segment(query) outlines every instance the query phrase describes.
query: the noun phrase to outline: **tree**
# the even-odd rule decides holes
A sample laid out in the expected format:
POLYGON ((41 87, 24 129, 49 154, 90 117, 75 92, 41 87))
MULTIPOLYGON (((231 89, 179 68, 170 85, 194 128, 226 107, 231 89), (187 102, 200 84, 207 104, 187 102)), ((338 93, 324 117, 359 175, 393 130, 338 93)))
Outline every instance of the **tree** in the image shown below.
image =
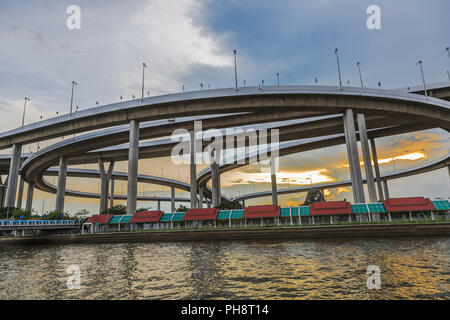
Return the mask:
POLYGON ((238 203, 221 203, 220 205, 215 207, 216 209, 221 210, 226 210, 241 209, 241 205, 238 203))
POLYGON ((106 214, 121 215, 125 215, 127 207, 123 205, 118 205, 111 208, 105 210, 100 213, 102 214, 106 214))
POLYGON ((83 209, 79 211, 74 214, 74 218, 84 218, 88 216, 90 212, 88 210, 84 209, 83 209))
POLYGON ((182 205, 180 205, 176 210, 176 212, 186 212, 188 209, 186 206, 182 205))

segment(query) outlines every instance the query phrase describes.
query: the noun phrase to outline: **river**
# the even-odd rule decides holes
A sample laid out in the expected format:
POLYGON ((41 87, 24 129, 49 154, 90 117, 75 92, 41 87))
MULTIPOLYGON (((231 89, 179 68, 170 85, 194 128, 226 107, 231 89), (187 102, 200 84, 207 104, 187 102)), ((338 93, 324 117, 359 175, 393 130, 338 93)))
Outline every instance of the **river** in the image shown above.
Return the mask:
POLYGON ((450 299, 450 238, 431 238, 347 239, 253 242, 247 241, 211 242, 135 243, 61 245, 36 246, 30 247, 6 246, 0 247, 0 299, 450 299), (371 264, 380 268, 381 289, 368 289, 366 271, 371 264), (68 266, 76 266, 80 271, 80 289, 67 289, 68 266))

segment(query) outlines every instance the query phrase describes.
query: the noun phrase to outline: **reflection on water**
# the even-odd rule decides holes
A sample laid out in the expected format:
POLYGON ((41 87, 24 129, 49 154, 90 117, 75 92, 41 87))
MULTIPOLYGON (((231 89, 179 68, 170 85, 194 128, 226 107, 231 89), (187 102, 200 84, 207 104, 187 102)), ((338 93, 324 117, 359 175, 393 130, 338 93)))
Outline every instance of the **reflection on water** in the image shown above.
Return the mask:
POLYGON ((415 299, 450 299, 450 267, 449 260, 450 238, 403 238, 374 240, 362 239, 317 240, 278 242, 209 242, 93 244, 28 247, 0 247, 0 299, 206 299, 415 299), (378 265, 381 270, 381 290, 369 290, 366 286, 367 277, 366 272, 368 265, 378 265), (68 290, 66 284, 67 279, 66 268, 70 265, 78 265, 81 270, 81 290, 68 290))

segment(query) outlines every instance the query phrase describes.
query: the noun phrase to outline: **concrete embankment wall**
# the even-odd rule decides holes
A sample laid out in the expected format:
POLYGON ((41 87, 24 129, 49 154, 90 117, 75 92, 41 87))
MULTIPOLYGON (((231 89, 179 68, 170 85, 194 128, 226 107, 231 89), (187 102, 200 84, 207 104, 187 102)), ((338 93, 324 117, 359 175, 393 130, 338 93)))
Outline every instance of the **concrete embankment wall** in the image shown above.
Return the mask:
POLYGON ((428 223, 426 224, 403 224, 336 226, 320 226, 298 227, 240 229, 193 230, 149 231, 151 232, 131 232, 87 234, 83 235, 79 234, 30 237, 14 237, 0 238, 0 245, 23 245, 56 244, 97 243, 138 242, 196 241, 215 241, 238 240, 268 240, 272 239, 285 240, 289 240, 305 238, 335 238, 342 237, 353 238, 376 237, 400 237, 423 236, 450 236, 450 223, 428 223))

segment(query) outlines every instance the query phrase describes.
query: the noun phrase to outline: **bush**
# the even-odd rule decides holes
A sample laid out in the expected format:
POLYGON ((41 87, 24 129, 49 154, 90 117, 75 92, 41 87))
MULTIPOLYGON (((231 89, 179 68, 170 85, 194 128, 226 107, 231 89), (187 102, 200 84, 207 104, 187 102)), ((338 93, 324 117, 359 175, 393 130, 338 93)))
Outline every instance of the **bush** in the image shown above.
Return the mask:
POLYGON ((102 214, 106 214, 121 215, 125 215, 126 213, 127 207, 123 205, 118 205, 111 208, 105 210, 100 213, 102 214))
POLYGON ((46 212, 44 217, 41 219, 48 220, 62 220, 70 218, 67 214, 57 210, 52 210, 54 211, 46 212))
POLYGON ((6 219, 7 217, 9 218, 13 218, 17 220, 19 220, 22 215, 23 215, 23 219, 26 220, 33 218, 32 212, 30 211, 23 210, 19 208, 9 207, 11 208, 4 208, 0 209, 0 218, 6 219))
POLYGON ((186 206, 182 205, 180 205, 176 210, 176 212, 186 212, 188 209, 186 206))
POLYGON ((216 209, 221 210, 226 210, 241 209, 241 205, 238 203, 221 203, 220 205, 215 207, 216 209))

